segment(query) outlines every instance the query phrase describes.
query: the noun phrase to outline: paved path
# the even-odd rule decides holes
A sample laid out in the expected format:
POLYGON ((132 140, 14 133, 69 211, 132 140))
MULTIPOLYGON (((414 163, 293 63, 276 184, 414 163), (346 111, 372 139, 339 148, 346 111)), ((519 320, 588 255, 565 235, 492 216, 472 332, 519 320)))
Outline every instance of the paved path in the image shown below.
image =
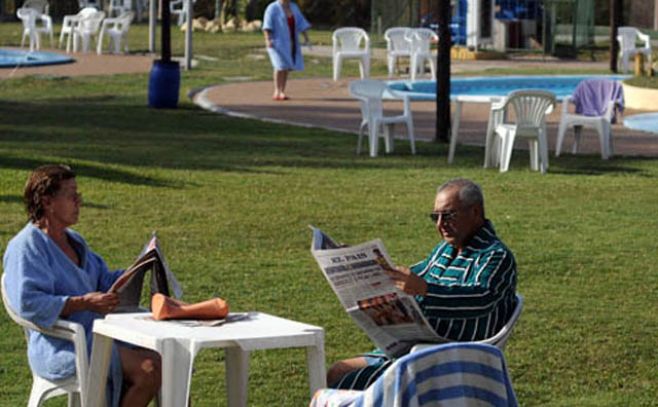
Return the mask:
MULTIPOLYGON (((74 58, 76 62, 64 64, 39 66, 34 67, 4 68, 0 68, 0 79, 18 78, 29 75, 44 75, 57 77, 95 75, 109 75, 127 73, 142 73, 149 72, 153 61, 156 57, 150 54, 125 54, 114 55, 108 54, 98 55, 94 52, 87 53, 77 53, 67 54, 74 58)), ((68 55, 64 52, 57 49, 44 49, 44 51, 53 52, 64 55, 68 55)), ((9 49, 20 49, 18 48, 2 47, 9 49)))
MULTIPOLYGON (((211 86, 195 94, 192 98, 196 104, 208 110, 238 117, 247 117, 311 127, 326 128, 345 132, 356 133, 361 120, 360 110, 357 102, 349 96, 347 88, 349 80, 345 79, 335 82, 329 79, 290 80, 287 92, 291 100, 276 102, 271 100, 272 88, 271 82, 250 82, 211 86)), ((613 128, 616 155, 658 157, 658 135, 627 129, 617 124, 613 128)), ((482 146, 487 123, 489 106, 484 104, 466 104, 463 109, 459 138, 460 143, 482 146)), ((430 141, 435 137, 435 102, 413 102, 412 107, 417 139, 430 141)), ((595 132, 585 129, 583 135, 582 152, 600 154, 598 137, 595 132)), ((549 148, 554 149, 561 108, 561 105, 548 117, 549 148)), ((386 102, 384 107, 392 112, 400 111, 402 107, 400 102, 386 102)), ((568 135, 564 144, 570 147, 572 138, 568 135)), ((398 142, 399 148, 409 149, 404 143, 398 142)), ((459 148, 457 148, 455 163, 459 161, 459 148)), ((627 110, 626 114, 638 113, 627 110)), ((404 129, 400 126, 399 133, 404 129)))

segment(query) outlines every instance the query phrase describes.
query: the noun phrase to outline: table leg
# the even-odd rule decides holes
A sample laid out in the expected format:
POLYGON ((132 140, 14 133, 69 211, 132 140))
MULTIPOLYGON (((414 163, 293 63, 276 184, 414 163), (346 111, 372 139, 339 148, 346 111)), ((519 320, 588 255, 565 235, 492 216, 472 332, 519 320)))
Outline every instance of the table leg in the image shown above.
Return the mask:
POLYGON ((93 336, 93 343, 90 366, 88 371, 88 375, 85 394, 83 402, 83 406, 88 407, 100 407, 105 405, 105 396, 108 370, 112 352, 113 339, 96 333, 93 336))
POLYGON ((319 338, 315 346, 306 347, 307 355, 307 366, 309 378, 309 384, 311 396, 312 397, 318 389, 327 387, 326 380, 325 365, 324 342, 324 338, 319 338))
POLYGON ((193 360, 197 351, 184 341, 173 339, 168 339, 162 342, 161 347, 157 351, 161 354, 162 361, 161 407, 177 407, 188 406, 193 360))
POLYGON ((225 349, 225 361, 226 379, 228 402, 228 407, 242 407, 247 406, 247 398, 249 363, 249 351, 244 351, 238 347, 230 347, 225 349))
POLYGON ((450 142, 448 160, 448 164, 452 164, 456 148, 458 133, 460 125, 462 105, 463 102, 459 100, 455 100, 455 107, 453 123, 452 124, 450 142))

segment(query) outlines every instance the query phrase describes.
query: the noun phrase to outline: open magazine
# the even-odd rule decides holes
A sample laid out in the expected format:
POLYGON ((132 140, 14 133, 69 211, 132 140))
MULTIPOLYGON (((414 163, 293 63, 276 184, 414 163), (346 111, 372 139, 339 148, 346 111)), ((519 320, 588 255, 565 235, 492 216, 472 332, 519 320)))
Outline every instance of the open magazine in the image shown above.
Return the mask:
POLYGON ((114 312, 133 312, 140 309, 140 302, 144 278, 147 271, 151 270, 151 296, 156 293, 161 293, 170 297, 170 286, 176 298, 180 298, 183 294, 180 286, 174 275, 170 270, 159 246, 159 242, 154 232, 151 238, 135 261, 114 283, 108 291, 117 293, 119 297, 119 305, 114 312))
POLYGON ((397 288, 386 272, 387 269, 394 269, 393 264, 383 244, 379 239, 353 246, 340 245, 319 229, 312 226, 313 234, 311 251, 326 278, 342 305, 358 326, 362 328, 378 348, 382 349, 389 357, 397 357, 408 352, 413 345, 420 342, 446 342, 447 340, 437 335, 423 315, 415 299, 397 288))

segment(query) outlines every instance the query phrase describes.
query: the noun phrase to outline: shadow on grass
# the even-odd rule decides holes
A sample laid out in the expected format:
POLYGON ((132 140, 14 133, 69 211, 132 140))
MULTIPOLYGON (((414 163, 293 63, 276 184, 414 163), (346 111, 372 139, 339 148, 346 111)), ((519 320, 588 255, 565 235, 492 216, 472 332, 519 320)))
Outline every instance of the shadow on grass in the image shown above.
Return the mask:
MULTIPOLYGON (((5 167, 27 170, 52 162, 75 163, 77 174, 118 182, 165 187, 185 187, 179 182, 140 174, 110 167, 116 165, 187 170, 212 170, 246 173, 280 173, 279 168, 308 168, 364 170, 435 169, 446 166, 447 144, 418 142, 418 155, 411 157, 408 141, 397 141, 395 153, 372 159, 365 154, 355 155, 356 135, 232 118, 207 112, 196 108, 168 110, 155 110, 138 103, 135 98, 108 96, 103 93, 82 99, 55 99, 25 102, 0 101, 3 121, 0 125, 0 164, 5 167)), ((644 170, 632 166, 634 159, 617 159, 606 162, 591 156, 551 160, 550 173, 597 175, 612 173, 636 173, 644 170)), ((481 168, 483 148, 460 146, 458 164, 451 167, 456 170, 481 168)), ((527 166, 527 158, 515 160, 514 167, 527 166)))

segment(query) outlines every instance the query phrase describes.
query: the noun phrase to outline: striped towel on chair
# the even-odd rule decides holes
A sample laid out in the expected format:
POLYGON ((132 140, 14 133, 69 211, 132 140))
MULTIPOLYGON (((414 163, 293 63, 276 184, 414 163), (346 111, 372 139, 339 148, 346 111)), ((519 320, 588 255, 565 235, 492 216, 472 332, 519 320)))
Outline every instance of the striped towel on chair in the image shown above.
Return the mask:
POLYGON ((374 383, 363 392, 323 389, 318 391, 311 402, 311 407, 368 407, 372 406, 397 407, 433 406, 442 407, 465 406, 477 406, 516 407, 517 403, 511 384, 502 352, 491 345, 472 343, 453 343, 440 345, 407 355, 397 361, 374 383))

